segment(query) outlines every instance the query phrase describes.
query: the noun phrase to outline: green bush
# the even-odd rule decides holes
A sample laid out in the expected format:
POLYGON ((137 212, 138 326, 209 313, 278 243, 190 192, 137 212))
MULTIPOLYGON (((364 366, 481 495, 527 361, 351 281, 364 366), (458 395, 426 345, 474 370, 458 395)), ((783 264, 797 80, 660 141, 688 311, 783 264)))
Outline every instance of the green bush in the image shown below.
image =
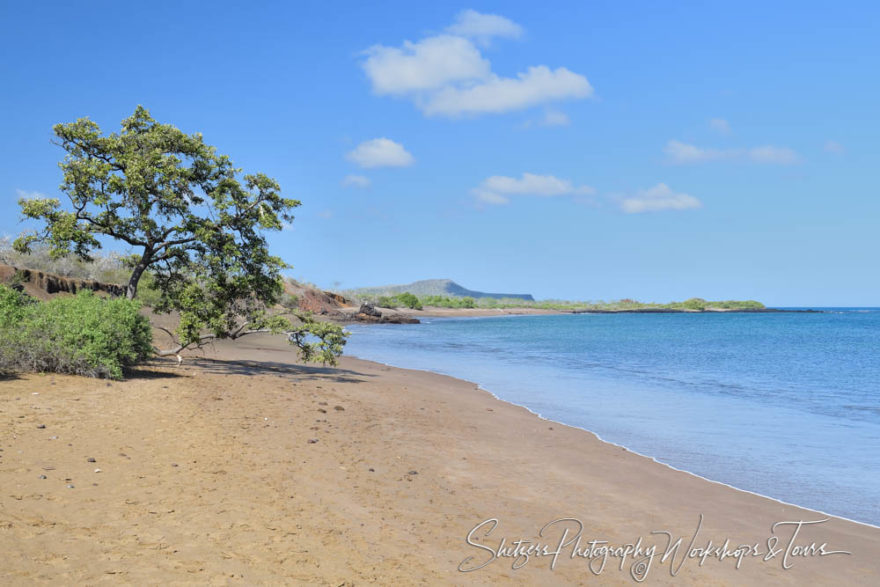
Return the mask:
POLYGON ((405 307, 418 310, 423 309, 419 298, 408 292, 403 293, 392 296, 379 296, 376 300, 374 305, 385 308, 392 308, 405 307))
POLYGON ((419 300, 414 294, 407 292, 395 296, 399 305, 412 309, 420 310, 422 309, 422 305, 419 300))
POLYGON ((421 303, 427 306, 450 308, 472 308, 476 307, 476 300, 472 297, 450 297, 438 295, 433 295, 429 296, 425 296, 421 298, 421 303))
POLYGON ((705 310, 707 303, 705 299, 699 298, 691 298, 685 301, 681 304, 685 309, 701 311, 705 310))
POLYGON ((73 297, 58 298, 45 302, 35 302, 7 287, 0 285, 0 369, 7 371, 53 372, 122 379, 122 369, 145 359, 152 354, 152 334, 148 320, 139 313, 140 304, 123 298, 113 299, 101 298, 86 290, 73 297))

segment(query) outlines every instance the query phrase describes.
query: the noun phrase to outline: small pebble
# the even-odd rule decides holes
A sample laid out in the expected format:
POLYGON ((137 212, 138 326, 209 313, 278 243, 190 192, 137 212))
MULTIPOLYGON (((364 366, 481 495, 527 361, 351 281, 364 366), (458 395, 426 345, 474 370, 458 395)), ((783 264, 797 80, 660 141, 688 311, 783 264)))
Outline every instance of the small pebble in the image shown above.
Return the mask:
POLYGON ((92 457, 88 457, 90 458, 87 458, 87 462, 91 463, 95 463, 96 461, 96 459, 92 457))
POLYGON ((334 410, 339 411, 344 411, 345 409, 343 406, 337 405, 335 407, 334 405, 334 410))
POLYGON ((318 442, 318 439, 309 439, 308 442, 310 444, 314 444, 318 442))
POLYGON ((67 487, 69 489, 73 489, 75 486, 72 484, 68 484, 67 487))
POLYGON ((408 473, 408 475, 417 475, 418 473, 418 471, 414 470, 410 470, 408 473))
POLYGON ((375 472, 375 469, 373 468, 369 468, 368 471, 371 472, 375 472))
POLYGON ((173 467, 177 467, 180 466, 176 463, 172 463, 171 466, 173 467))
POLYGON ((39 479, 47 479, 47 476, 45 475, 41 475, 40 474, 39 479))
POLYGON ((103 471, 99 468, 96 468, 94 471, 94 473, 100 473, 103 471))
POLYGON ((37 424, 37 429, 45 429, 46 427, 46 425, 44 424, 39 424, 38 426, 37 424))

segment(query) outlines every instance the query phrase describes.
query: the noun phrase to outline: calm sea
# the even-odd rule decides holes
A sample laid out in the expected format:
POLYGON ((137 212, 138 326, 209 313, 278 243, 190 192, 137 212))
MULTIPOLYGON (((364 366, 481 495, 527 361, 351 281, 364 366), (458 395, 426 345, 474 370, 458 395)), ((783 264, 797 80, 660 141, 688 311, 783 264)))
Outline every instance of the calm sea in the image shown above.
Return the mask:
POLYGON ((546 418, 592 431, 604 439, 700 476, 794 504, 880 526, 880 309, 829 308, 820 313, 716 314, 644 314, 528 316, 452 319, 428 318, 418 325, 355 325, 345 353, 397 366, 434 371, 473 381, 504 400, 526 407, 546 418))

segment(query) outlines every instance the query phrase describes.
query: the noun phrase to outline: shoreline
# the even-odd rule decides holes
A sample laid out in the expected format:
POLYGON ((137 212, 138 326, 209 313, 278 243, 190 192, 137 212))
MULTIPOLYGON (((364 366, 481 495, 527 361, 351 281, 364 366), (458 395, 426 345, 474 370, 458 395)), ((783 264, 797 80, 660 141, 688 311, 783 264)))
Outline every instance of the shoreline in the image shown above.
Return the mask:
MULTIPOLYGON (((798 313, 822 313, 823 310, 806 308, 802 309, 783 309, 775 308, 753 309, 709 309, 705 310, 663 309, 644 308, 640 309, 609 310, 518 308, 455 308, 425 307, 422 311, 409 308, 377 308, 383 312, 388 312, 414 318, 423 317, 485 317, 515 315, 561 315, 594 314, 729 314, 798 313)), ((349 320, 347 322, 360 323, 356 320, 349 320)))
POLYGON ((583 539, 607 540, 610 545, 660 544, 647 583, 732 584, 752 583, 873 584, 880 578, 880 532, 874 527, 837 518, 799 530, 796 545, 817 544, 854 553, 792 558, 793 567, 784 571, 780 560, 744 555, 739 569, 734 558, 684 559, 681 553, 662 563, 664 531, 696 546, 755 544, 765 551, 771 534, 786 543, 786 532, 770 532, 773 522, 821 519, 827 516, 702 479, 604 441, 588 431, 547 420, 462 379, 344 357, 338 369, 302 366, 281 339, 256 335, 188 357, 181 368, 159 360, 120 383, 54 375, 27 375, 0 382, 0 404, 6 427, 0 444, 0 568, 8 581, 261 583, 298 582, 317 584, 413 582, 494 584, 510 582, 580 584, 591 579, 607 584, 632 584, 633 559, 610 558, 600 571, 566 551, 552 570, 550 557, 535 554, 517 571, 505 555, 466 575, 456 570, 468 557, 482 562, 501 539, 541 541, 540 529, 551 521, 569 517, 582 523, 583 539), (475 546, 465 540, 483 521, 497 518, 498 527, 475 546))
POLYGON ((405 367, 347 354, 348 358, 389 368, 448 377, 466 384, 475 386, 477 390, 488 394, 494 399, 510 406, 523 409, 542 421, 584 432, 595 437, 598 441, 613 447, 619 448, 676 472, 687 474, 697 479, 724 487, 739 492, 775 502, 779 504, 817 513, 829 517, 879 530, 880 525, 870 523, 827 512, 807 506, 786 501, 767 495, 741 488, 728 483, 716 480, 662 461, 653 456, 636 451, 631 448, 604 438, 596 432, 583 427, 566 423, 546 417, 526 406, 505 399, 475 381, 426 369, 418 369, 405 367))

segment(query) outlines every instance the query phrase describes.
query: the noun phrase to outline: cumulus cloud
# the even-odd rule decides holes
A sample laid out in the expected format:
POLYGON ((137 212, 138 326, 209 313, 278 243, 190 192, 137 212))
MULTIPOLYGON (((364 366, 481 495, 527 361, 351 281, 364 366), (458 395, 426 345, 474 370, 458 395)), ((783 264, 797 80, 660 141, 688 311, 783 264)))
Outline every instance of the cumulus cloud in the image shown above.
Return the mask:
POLYGON ((557 196, 582 196, 595 194, 596 190, 590 186, 584 185, 576 186, 569 180, 561 179, 551 175, 539 175, 524 172, 520 178, 504 176, 492 176, 487 178, 476 188, 471 191, 481 203, 500 205, 509 203, 509 197, 514 195, 523 196, 552 197, 557 196))
POLYGON ((730 126, 728 121, 722 118, 713 118, 709 120, 709 125, 712 130, 719 133, 719 134, 726 135, 730 134, 731 130, 730 126))
POLYGON ((489 61, 483 58, 479 51, 468 39, 445 35, 427 38, 415 43, 405 41, 401 48, 376 45, 365 51, 368 56, 363 65, 364 69, 371 81, 374 92, 380 95, 403 95, 441 88, 451 83, 489 78, 491 70, 489 61))
POLYGON ((593 89, 586 77, 562 67, 554 69, 544 65, 532 66, 513 77, 502 77, 492 72, 490 63, 475 45, 474 40, 486 40, 492 37, 515 37, 522 34, 521 26, 499 15, 481 14, 470 10, 459 14, 455 24, 447 28, 444 34, 428 37, 415 42, 406 41, 399 47, 376 45, 365 51, 362 66, 376 94, 408 97, 425 115, 453 117, 508 112, 555 101, 587 98, 593 94, 593 89))
POLYGON ((671 162, 681 164, 702 162, 730 158, 732 151, 724 151, 713 149, 707 149, 687 144, 674 140, 670 140, 663 150, 671 162))
POLYGON ((800 156, 790 148, 767 145, 744 149, 726 149, 722 150, 709 148, 704 148, 674 140, 670 140, 664 148, 663 151, 667 156, 669 162, 677 164, 690 164, 724 160, 741 160, 764 164, 791 165, 800 162, 800 156))
POLYGON ((385 137, 364 141, 346 155, 348 159, 363 168, 388 167, 404 167, 412 165, 415 159, 402 145, 385 137))
POLYGON ((341 182, 342 187, 368 188, 371 184, 371 182, 368 177, 360 175, 346 175, 341 182))
POLYGON ((460 12, 457 16, 455 23, 446 29, 448 33, 463 37, 476 39, 486 44, 492 37, 515 38, 521 37, 523 33, 522 27, 516 23, 500 15, 478 13, 471 9, 460 12))
POLYGON ((427 115, 443 115, 453 117, 465 114, 500 113, 523 109, 547 102, 569 98, 583 98, 591 96, 594 90, 585 77, 570 71, 563 67, 552 70, 545 66, 528 67, 527 72, 518 74, 516 78, 504 78, 495 76, 481 83, 467 87, 447 86, 437 91, 421 103, 423 112, 427 115))
POLYGON ((622 211, 629 214, 670 210, 680 210, 700 208, 702 204, 699 199, 684 193, 675 193, 664 183, 660 183, 650 188, 636 191, 636 195, 620 198, 619 203, 622 211))

